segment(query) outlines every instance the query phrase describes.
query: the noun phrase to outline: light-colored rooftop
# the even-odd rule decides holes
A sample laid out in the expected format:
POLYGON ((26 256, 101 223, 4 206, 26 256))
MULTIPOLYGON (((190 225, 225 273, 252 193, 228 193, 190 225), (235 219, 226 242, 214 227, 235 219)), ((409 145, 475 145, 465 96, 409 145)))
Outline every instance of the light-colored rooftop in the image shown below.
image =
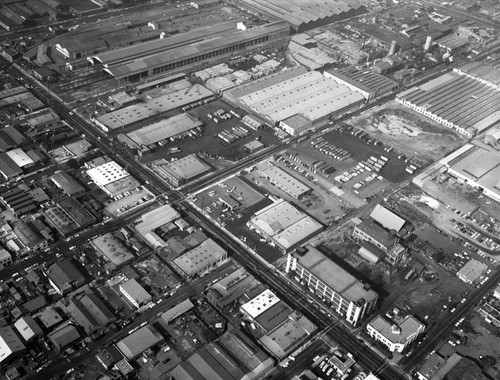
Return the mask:
POLYGON ((149 348, 161 342, 163 338, 159 332, 151 325, 148 325, 143 327, 119 341, 116 345, 118 348, 129 360, 134 358, 149 348))
POLYGON ((164 322, 168 324, 171 321, 181 316, 190 310, 194 308, 193 304, 188 298, 180 303, 161 314, 161 318, 164 322))
POLYGON ((388 230, 395 230, 397 234, 400 231, 406 222, 405 220, 386 208, 378 204, 377 204, 370 214, 371 218, 378 223, 388 230))
POLYGON ((175 136, 203 125, 201 121, 186 113, 182 113, 149 125, 133 132, 128 133, 127 136, 137 144, 146 146, 175 136))
POLYGON ((21 168, 34 164, 34 163, 33 159, 28 156, 22 149, 18 148, 6 152, 6 154, 21 168))
POLYGON ((370 289, 365 289, 364 285, 357 279, 327 257, 315 247, 308 246, 308 252, 303 256, 298 257, 298 263, 309 271, 319 279, 347 300, 353 302, 363 299, 368 302, 378 297, 377 293, 370 289))
POLYGON ((119 285, 121 290, 125 292, 139 304, 143 304, 148 302, 151 300, 151 296, 135 279, 131 279, 119 285))
POLYGON ((282 199, 272 204, 257 212, 253 218, 249 222, 262 231, 267 235, 272 237, 294 224, 305 217, 305 214, 289 203, 282 199))
POLYGON ((219 261, 222 257, 227 255, 227 251, 217 244, 216 242, 209 238, 196 247, 173 260, 172 263, 184 273, 185 275, 190 276, 194 275, 213 263, 219 261))
POLYGON ((100 236, 93 239, 92 243, 97 250, 116 266, 119 266, 133 259, 135 257, 124 244, 116 238, 110 233, 105 234, 100 236))
POLYGON ((141 220, 135 227, 138 232, 143 236, 159 227, 176 219, 180 217, 180 214, 172 206, 168 205, 164 205, 142 215, 141 220))
POLYGON ((105 186, 113 182, 129 176, 129 173, 125 170, 117 163, 114 161, 110 161, 103 164, 88 170, 87 173, 96 184, 100 186, 105 186))
POLYGON ((473 283, 480 279, 483 273, 488 269, 487 265, 475 259, 471 259, 456 273, 459 278, 467 279, 469 282, 473 283))
POLYGON ((408 316, 402 321, 398 323, 394 323, 381 316, 378 316, 368 324, 370 326, 392 343, 397 344, 403 344, 412 339, 415 335, 420 333, 424 330, 425 326, 412 316, 408 316))
POLYGON ((297 198, 311 190, 311 188, 282 169, 272 164, 267 165, 261 165, 257 167, 262 173, 270 178, 274 182, 287 189, 290 194, 297 198))
POLYGON ((286 250, 307 239, 322 230, 323 226, 313 218, 309 216, 305 216, 301 219, 273 237, 273 240, 278 244, 284 249, 286 250))
POLYGON ((267 289, 246 303, 241 306, 241 309, 247 313, 251 317, 255 319, 257 317, 265 311, 270 308, 281 300, 269 289, 267 289))
POLYGON ((198 176, 211 171, 211 167, 201 160, 195 154, 191 154, 169 163, 165 165, 162 165, 162 169, 172 175, 179 180, 187 181, 198 176))

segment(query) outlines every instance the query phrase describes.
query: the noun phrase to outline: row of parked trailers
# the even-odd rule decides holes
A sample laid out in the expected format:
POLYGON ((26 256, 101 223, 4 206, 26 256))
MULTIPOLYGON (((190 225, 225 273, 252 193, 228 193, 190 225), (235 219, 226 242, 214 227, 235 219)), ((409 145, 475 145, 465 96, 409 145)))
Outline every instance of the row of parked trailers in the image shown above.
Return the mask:
POLYGON ((359 166, 364 169, 369 171, 380 172, 381 170, 385 165, 388 161, 388 158, 384 156, 379 157, 381 158, 376 158, 375 156, 371 156, 368 160, 359 162, 359 166))
POLYGON ((352 155, 350 152, 343 148, 338 147, 332 143, 327 141, 322 137, 320 137, 315 140, 311 142, 311 146, 313 147, 322 153, 331 156, 336 159, 340 161, 344 161, 351 157, 352 155))
POLYGON ((250 133, 244 128, 240 126, 235 126, 230 130, 226 129, 217 133, 217 137, 221 139, 224 143, 230 144, 240 139, 249 135, 250 133))
POLYGON ((296 153, 295 154, 289 153, 285 153, 290 159, 298 163, 315 174, 320 173, 324 174, 326 176, 333 174, 337 169, 329 165, 322 160, 317 160, 312 162, 304 160, 301 156, 296 153))

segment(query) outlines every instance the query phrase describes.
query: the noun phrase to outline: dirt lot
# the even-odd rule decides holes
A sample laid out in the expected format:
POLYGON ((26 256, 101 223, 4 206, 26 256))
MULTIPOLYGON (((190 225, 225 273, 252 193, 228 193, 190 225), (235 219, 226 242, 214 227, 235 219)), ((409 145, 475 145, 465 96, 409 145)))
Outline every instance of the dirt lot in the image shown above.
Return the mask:
POLYGON ((452 131, 440 125, 421 115, 420 115, 393 101, 387 104, 376 108, 354 119, 350 122, 353 126, 357 127, 371 134, 376 138, 385 143, 394 147, 396 151, 408 156, 410 152, 413 152, 415 158, 424 160, 429 163, 433 161, 463 144, 464 140, 452 131))

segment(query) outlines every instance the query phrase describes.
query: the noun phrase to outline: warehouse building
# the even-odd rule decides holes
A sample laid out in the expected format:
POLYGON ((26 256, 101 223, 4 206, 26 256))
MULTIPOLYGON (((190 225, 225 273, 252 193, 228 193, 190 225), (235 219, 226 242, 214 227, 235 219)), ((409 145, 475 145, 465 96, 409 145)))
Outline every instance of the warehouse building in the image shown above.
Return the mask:
POLYGON ((190 154, 175 161, 169 162, 164 159, 157 160, 153 164, 158 171, 158 173, 175 187, 179 187, 210 172, 212 168, 194 154, 190 154))
POLYGON ((57 350, 60 351, 79 340, 80 338, 80 334, 76 328, 76 327, 70 324, 67 324, 60 328, 49 334, 48 333, 48 337, 52 342, 57 350))
POLYGON ((294 198, 299 200, 312 191, 312 189, 279 167, 276 166, 270 162, 265 162, 258 165, 257 168, 262 175, 267 178, 270 182, 283 191, 294 198))
POLYGON ((160 115, 173 110, 180 109, 185 106, 196 103, 212 101, 216 96, 213 92, 202 86, 196 83, 196 89, 190 89, 191 84, 184 79, 176 83, 175 89, 167 94, 151 99, 146 99, 146 101, 116 110, 96 117, 91 117, 91 120, 99 127, 106 132, 112 132, 116 130, 125 128, 134 124, 158 117, 160 115))
POLYGON ((211 28, 202 28, 165 38, 110 51, 93 56, 89 59, 95 64, 102 64, 105 72, 115 79, 134 82, 163 73, 174 73, 196 68, 207 62, 214 64, 233 56, 247 51, 259 49, 266 45, 274 43, 283 46, 287 43, 290 32, 290 26, 285 22, 279 21, 249 28, 237 28, 236 23, 215 25, 211 28))
POLYGON ((397 235, 403 235, 409 227, 409 223, 404 219, 399 216, 390 210, 381 205, 377 204, 370 214, 370 218, 379 224, 386 229, 390 231, 394 231, 397 235))
POLYGON ((77 197, 83 195, 85 192, 85 188, 79 183, 69 174, 67 172, 59 171, 52 176, 50 178, 55 185, 63 191, 66 195, 77 197))
POLYGON ((141 150, 148 147, 150 145, 158 143, 163 146, 166 143, 172 142, 185 136, 190 136, 193 134, 200 134, 203 123, 199 120, 187 113, 182 113, 154 123, 127 134, 118 136, 119 140, 128 145, 129 148, 141 150))
POLYGON ((465 182, 469 185, 476 188, 482 189, 484 194, 497 201, 500 201, 500 152, 493 149, 489 150, 472 144, 468 144, 439 161, 448 168, 448 173, 453 176, 465 182))
POLYGON ((153 231, 156 229, 166 224, 171 222, 180 217, 180 215, 171 205, 164 205, 142 215, 141 220, 135 227, 138 233, 154 248, 166 246, 166 242, 157 234, 153 231))
POLYGON ((323 73, 325 77, 329 77, 333 79, 338 83, 347 86, 352 90, 361 93, 367 100, 371 100, 394 91, 400 87, 399 83, 379 74, 375 73, 370 70, 360 70, 354 67, 350 66, 345 68, 328 70, 323 73))
POLYGON ((418 336, 424 332, 425 326, 412 316, 408 316, 394 320, 389 320, 386 318, 378 315, 375 319, 368 323, 366 328, 369 336, 385 345, 391 352, 395 352, 402 353, 418 336))
POLYGON ((226 97, 234 100, 247 110, 262 115, 274 125, 277 125, 285 130, 291 129, 294 134, 299 134, 310 128, 305 121, 294 126, 298 121, 290 118, 295 115, 300 115, 314 127, 327 121, 332 118, 337 117, 358 107, 365 102, 365 98, 360 92, 351 90, 348 86, 336 82, 333 78, 324 76, 316 71, 307 72, 302 68, 297 68, 276 73, 228 91, 226 97), (288 124, 284 121, 288 119, 288 124))
POLYGON ((10 253, 6 250, 2 248, 0 248, 0 270, 4 268, 12 263, 12 257, 10 253))
POLYGON ((176 366, 169 374, 173 379, 182 380, 226 379, 230 380, 245 379, 258 379, 262 378, 274 368, 274 360, 270 357, 257 345, 241 331, 237 329, 226 333, 221 337, 193 355, 187 360, 176 366))
POLYGON ((129 262, 134 259, 134 256, 124 244, 110 233, 106 233, 91 240, 92 245, 96 251, 98 255, 106 258, 111 264, 110 270, 125 264, 129 262))
POLYGON ((464 282, 468 284, 474 284, 478 282, 489 267, 487 265, 475 259, 470 259, 457 273, 457 277, 464 282))
POLYGON ((294 279, 305 284, 312 292, 322 299, 326 304, 332 308, 343 318, 352 325, 356 326, 374 310, 378 299, 378 294, 367 285, 361 282, 349 273, 332 261, 316 248, 311 246, 307 246, 307 252, 302 255, 295 254, 293 255, 289 253, 287 257, 286 272, 291 274, 294 279))
POLYGON ((15 356, 23 353, 26 348, 13 329, 9 326, 0 327, 0 363, 2 363, 13 358, 15 356))
POLYGON ((138 309, 146 304, 152 300, 151 296, 135 279, 131 279, 119 285, 119 288, 121 292, 127 299, 129 301, 138 309))
POLYGON ((232 0, 231 2, 240 7, 248 9, 259 14, 266 15, 273 19, 277 18, 288 22, 297 33, 314 28, 329 24, 366 13, 367 9, 363 1, 353 0, 346 0, 336 1, 331 3, 318 0, 307 1, 295 0, 290 1, 284 0, 232 0))
POLYGON ((189 281, 195 277, 201 277, 227 260, 227 251, 217 244, 216 242, 209 238, 196 247, 176 258, 170 262, 173 268, 184 280, 189 281))
POLYGON ((91 169, 86 172, 94 183, 112 198, 115 198, 125 193, 133 190, 140 186, 140 183, 118 164, 114 161, 109 161, 91 169))
POLYGON ((118 342, 116 346, 122 353, 127 359, 131 360, 137 357, 141 354, 148 349, 161 344, 164 340, 163 336, 159 333, 155 327, 151 325, 147 325, 134 332, 118 342))
POLYGON ((281 199, 274 203, 255 213, 247 224, 247 226, 266 238, 272 243, 277 245, 283 252, 288 252, 318 233, 322 230, 323 226, 313 218, 302 212, 285 200, 281 199))
POLYGON ((443 75, 420 86, 412 88, 397 95, 396 101, 469 138, 488 129, 500 121, 500 90, 493 82, 467 74, 459 69, 443 75))
POLYGON ((397 244, 399 240, 396 236, 392 235, 391 232, 385 229, 371 220, 366 220, 355 226, 353 233, 353 237, 362 241, 366 241, 371 243, 377 247, 385 252, 397 244))
POLYGON ((22 317, 15 322, 14 326, 25 342, 30 342, 34 340, 43 335, 43 331, 37 323, 31 316, 27 315, 22 317))
POLYGON ((5 186, 0 188, 0 199, 4 206, 17 217, 30 213, 37 208, 31 196, 19 187, 9 187, 5 186))
POLYGON ((64 295, 78 288, 84 284, 86 280, 85 276, 81 273, 79 269, 69 260, 63 260, 55 263, 47 269, 46 274, 49 282, 52 286, 59 294, 64 295))

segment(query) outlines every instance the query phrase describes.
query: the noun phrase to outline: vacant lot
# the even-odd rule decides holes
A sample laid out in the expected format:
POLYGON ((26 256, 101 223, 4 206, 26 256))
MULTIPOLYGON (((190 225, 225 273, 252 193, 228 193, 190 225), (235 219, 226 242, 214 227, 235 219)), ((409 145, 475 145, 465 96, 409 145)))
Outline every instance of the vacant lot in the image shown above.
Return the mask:
POLYGON ((376 108, 352 120, 351 124, 371 134, 376 138, 385 143, 395 148, 397 152, 430 162, 434 161, 459 146, 463 144, 463 139, 452 131, 434 122, 429 119, 410 110, 394 101, 388 104, 376 108))

